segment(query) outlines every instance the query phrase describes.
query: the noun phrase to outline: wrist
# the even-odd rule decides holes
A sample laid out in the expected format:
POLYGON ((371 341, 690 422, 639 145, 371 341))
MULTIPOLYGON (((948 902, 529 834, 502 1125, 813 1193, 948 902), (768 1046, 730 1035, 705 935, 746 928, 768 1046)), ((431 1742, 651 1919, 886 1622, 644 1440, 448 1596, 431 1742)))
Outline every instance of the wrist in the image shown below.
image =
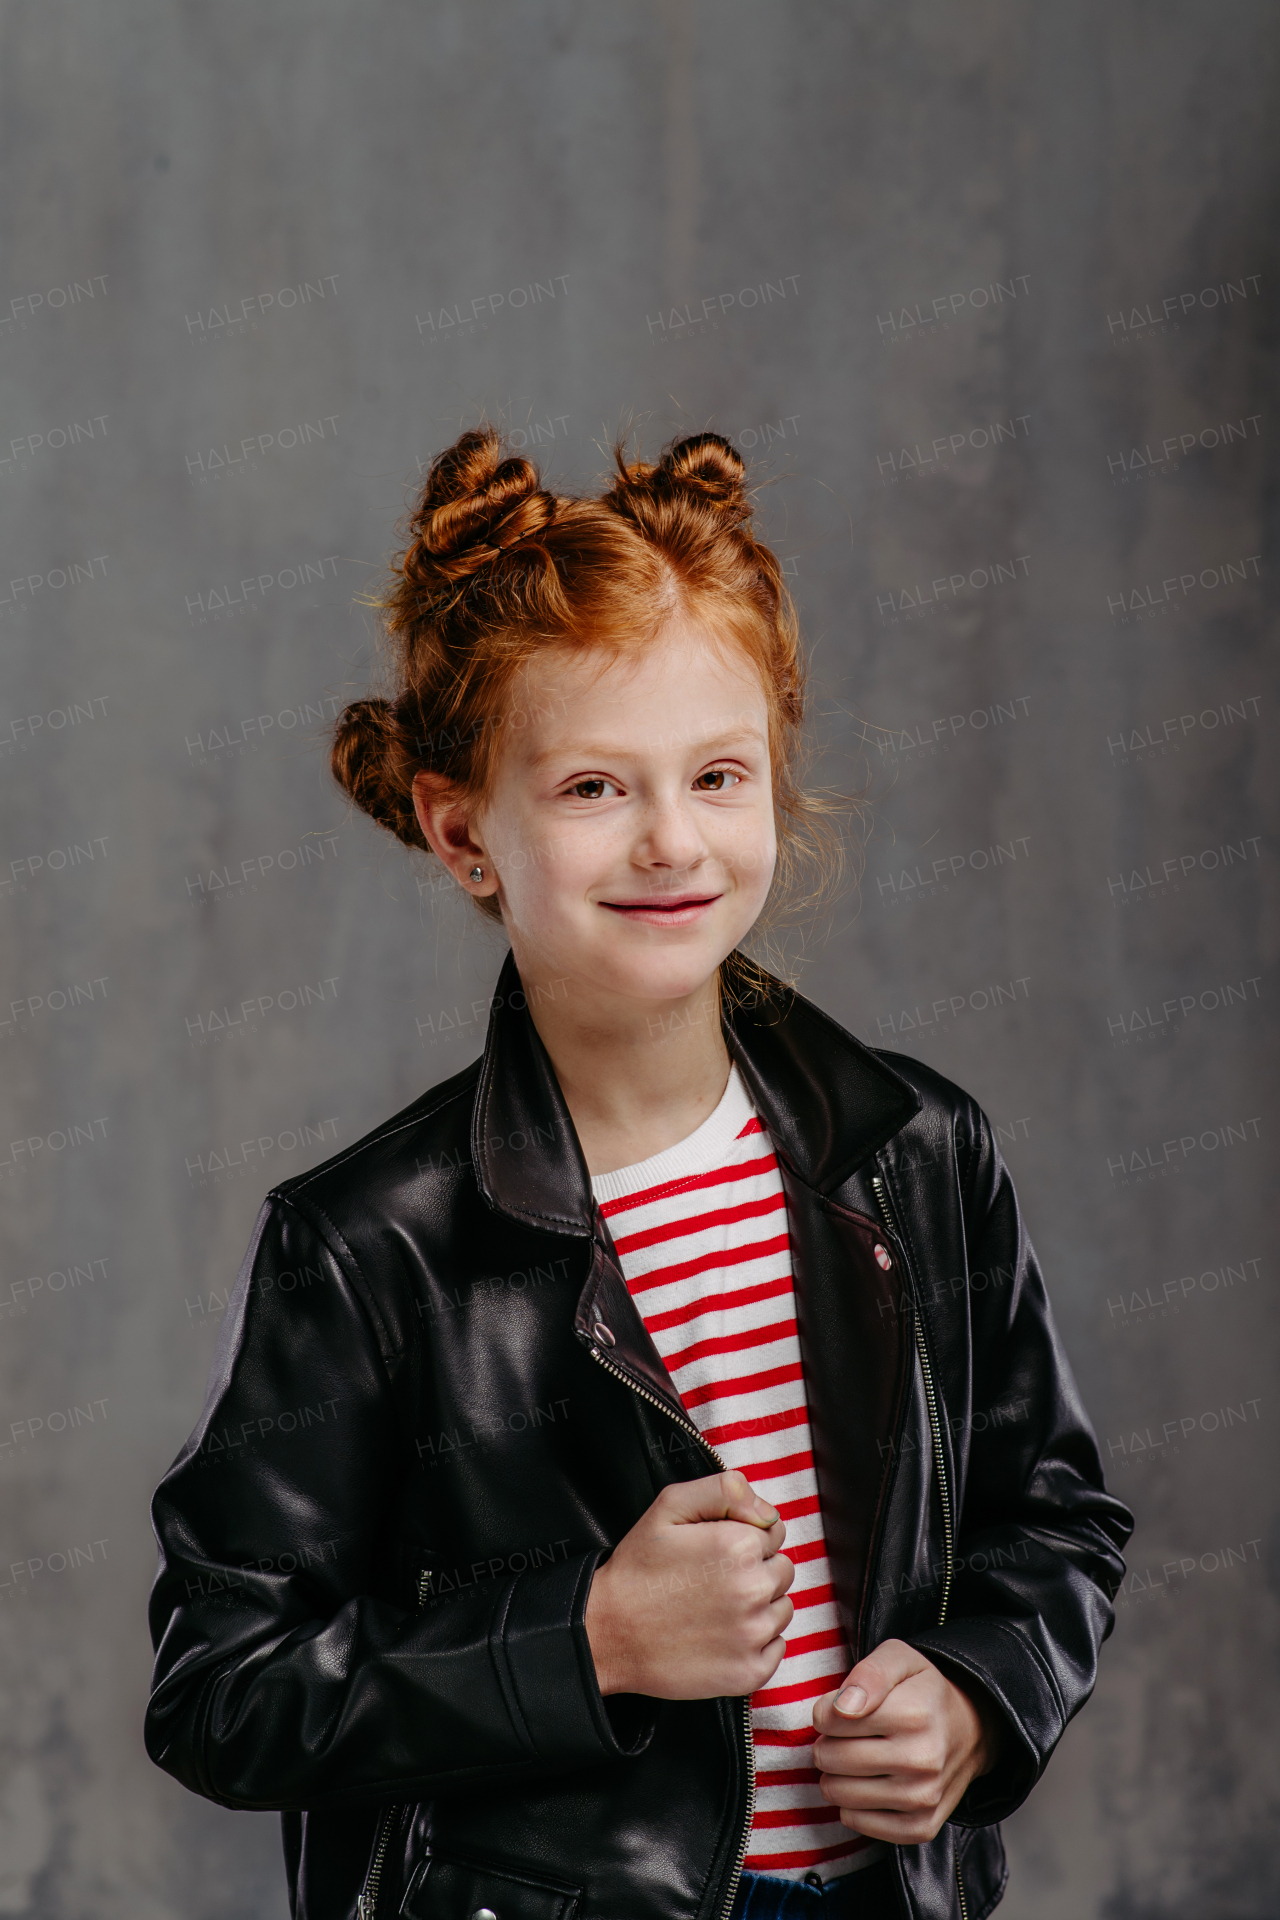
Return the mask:
POLYGON ((632 1690, 625 1684, 625 1675, 622 1670, 621 1650, 612 1604, 612 1584, 609 1574, 610 1562, 606 1561, 597 1567, 593 1575, 584 1614, 584 1624, 593 1660, 598 1688, 603 1697, 632 1690))
POLYGON ((1003 1714, 983 1689, 976 1686, 967 1694, 979 1722, 980 1734, 975 1750, 975 1769, 972 1778, 979 1778, 993 1771, 998 1763, 1007 1737, 1007 1728, 1003 1714))

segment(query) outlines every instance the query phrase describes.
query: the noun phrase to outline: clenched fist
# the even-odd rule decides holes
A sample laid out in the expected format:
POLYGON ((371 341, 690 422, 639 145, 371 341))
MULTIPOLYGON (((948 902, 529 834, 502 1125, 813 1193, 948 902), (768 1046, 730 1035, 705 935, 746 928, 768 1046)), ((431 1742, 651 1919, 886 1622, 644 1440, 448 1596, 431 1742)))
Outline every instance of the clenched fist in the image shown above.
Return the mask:
POLYGON ((602 1694, 635 1693, 670 1699, 696 1699, 749 1694, 770 1680, 785 1654, 784 1632, 795 1610, 786 1595, 794 1577, 794 1565, 780 1552, 786 1528, 775 1509, 755 1494, 741 1472, 729 1471, 665 1487, 594 1575, 584 1618, 602 1694))
POLYGON ((979 1687, 971 1697, 919 1652, 901 1641, 888 1638, 856 1665, 836 1692, 825 1695, 814 1704, 815 1756, 823 1797, 840 1810, 841 1824, 862 1835, 899 1844, 919 1844, 935 1837, 973 1779, 995 1766, 1004 1738, 1003 1717, 979 1687))

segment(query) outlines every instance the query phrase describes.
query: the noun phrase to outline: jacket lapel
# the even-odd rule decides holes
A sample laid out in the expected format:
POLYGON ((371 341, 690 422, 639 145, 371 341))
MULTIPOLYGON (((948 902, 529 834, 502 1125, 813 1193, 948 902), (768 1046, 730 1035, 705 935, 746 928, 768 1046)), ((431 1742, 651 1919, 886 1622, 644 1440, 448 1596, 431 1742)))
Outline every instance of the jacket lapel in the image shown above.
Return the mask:
MULTIPOLYGON (((726 964, 725 1038, 775 1145, 804 1184, 826 1194, 835 1190, 920 1110, 920 1100, 908 1083, 813 1004, 765 975, 767 991, 748 996, 743 983, 754 978, 736 953, 726 964)), ((509 953, 497 984, 473 1113, 472 1156, 481 1189, 491 1205, 535 1227, 587 1237, 593 1233, 593 1210, 589 1174, 552 1065, 534 1026, 513 957, 509 953)))
POLYGON ((537 1228, 589 1238, 593 1230, 590 1179, 575 1130, 549 1058, 534 1026, 513 957, 509 952, 496 986, 472 1118, 472 1159, 480 1189, 491 1206, 537 1228))
MULTIPOLYGON (((920 1110, 915 1090, 820 1010, 776 982, 751 998, 741 990, 742 975, 730 968, 727 983, 726 1040, 780 1157, 787 1200, 799 1333, 825 1530, 842 1622, 853 1641, 864 1609, 866 1573, 887 1496, 908 1373, 909 1331, 898 1308, 905 1276, 883 1269, 874 1252, 887 1238, 875 1221, 827 1198, 920 1110)), ((575 1317, 575 1331, 604 1362, 689 1424, 679 1395, 625 1283, 608 1231, 592 1198, 589 1174, 553 1068, 531 1019, 514 961, 509 955, 499 978, 473 1114, 473 1162, 489 1204, 530 1225, 594 1242, 575 1317)))
POLYGON ((910 1085, 867 1048, 810 1002, 766 975, 767 991, 753 991, 754 979, 735 953, 726 964, 726 1039, 775 1145, 806 1184, 827 1194, 841 1185, 920 1110, 921 1101, 910 1085))

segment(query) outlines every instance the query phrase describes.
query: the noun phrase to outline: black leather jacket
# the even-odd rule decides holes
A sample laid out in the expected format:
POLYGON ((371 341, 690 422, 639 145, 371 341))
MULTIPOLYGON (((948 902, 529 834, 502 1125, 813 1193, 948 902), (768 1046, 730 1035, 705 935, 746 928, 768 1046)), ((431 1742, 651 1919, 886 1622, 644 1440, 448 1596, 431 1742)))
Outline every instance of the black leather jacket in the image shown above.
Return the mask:
MULTIPOLYGON (((713 1473, 721 1464, 688 1418, 621 1276, 560 1091, 509 960, 498 985, 484 1058, 318 1169, 283 1183, 266 1200, 222 1330, 202 1419, 154 1497, 161 1562, 150 1614, 158 1655, 145 1735, 151 1757, 194 1791, 228 1808, 281 1809, 292 1909, 299 1920, 348 1920, 358 1912, 462 1920, 487 1906, 502 1920, 720 1920, 736 1887, 754 1793, 747 1702, 599 1695, 583 1619, 592 1572, 668 1481, 713 1473)), ((1132 1518, 1111 1496, 989 1123, 971 1100, 924 1065, 867 1049, 799 996, 727 1015, 725 1036, 780 1155, 792 1234, 799 1330, 829 1562, 855 1657, 895 1635, 995 1702, 1007 1725, 1003 1753, 932 1842, 892 1851, 903 1920, 987 1914, 1005 1885, 998 1820, 1020 1805, 1093 1683, 1132 1518), (871 1256, 877 1238, 893 1250, 888 1273, 871 1256)))

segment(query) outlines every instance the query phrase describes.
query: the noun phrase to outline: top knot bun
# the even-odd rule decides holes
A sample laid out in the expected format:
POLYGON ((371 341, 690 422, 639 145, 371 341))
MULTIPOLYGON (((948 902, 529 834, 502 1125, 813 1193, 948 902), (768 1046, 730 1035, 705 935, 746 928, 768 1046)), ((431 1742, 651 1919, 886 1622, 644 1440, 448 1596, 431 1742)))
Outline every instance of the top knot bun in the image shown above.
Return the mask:
POLYGON ((502 437, 493 425, 467 431, 433 461, 409 525, 410 543, 400 565, 405 580, 422 592, 449 595, 479 573, 498 564, 511 547, 532 542, 555 520, 557 499, 542 486, 539 469, 520 455, 509 455, 502 437))
POLYGON ((744 461, 726 438, 711 431, 675 442, 662 456, 659 471, 669 475, 676 484, 692 488, 710 501, 728 508, 747 507, 744 461))
POLYGON ((751 504, 746 485, 746 468, 743 459, 724 436, 707 431, 672 443, 655 465, 640 461, 628 464, 620 447, 615 454, 619 474, 608 497, 616 509, 641 520, 654 508, 699 504, 714 512, 722 525, 740 526, 751 518, 751 504))

